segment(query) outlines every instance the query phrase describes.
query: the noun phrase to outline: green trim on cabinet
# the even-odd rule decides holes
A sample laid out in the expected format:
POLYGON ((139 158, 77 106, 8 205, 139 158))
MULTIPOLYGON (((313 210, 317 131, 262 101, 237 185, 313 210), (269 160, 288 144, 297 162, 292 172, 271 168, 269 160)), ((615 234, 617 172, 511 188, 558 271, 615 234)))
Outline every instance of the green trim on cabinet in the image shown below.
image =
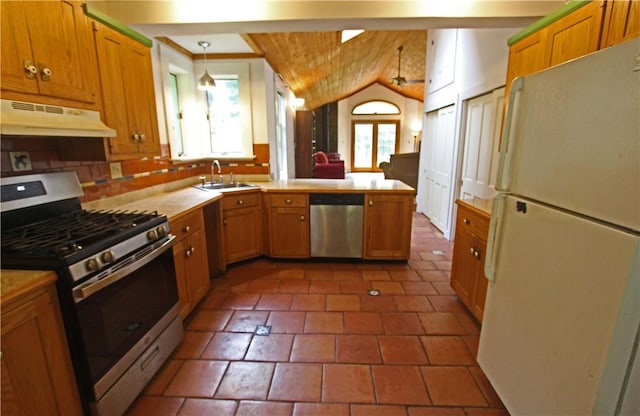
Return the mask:
POLYGON ((537 21, 528 27, 509 38, 507 41, 508 46, 511 46, 521 40, 533 33, 538 31, 576 10, 590 3, 593 0, 571 0, 553 12, 537 21))
POLYGON ((107 15, 97 10, 89 4, 85 3, 83 5, 86 15, 100 22, 124 35, 129 37, 148 47, 153 46, 153 41, 145 36, 127 26, 107 15))

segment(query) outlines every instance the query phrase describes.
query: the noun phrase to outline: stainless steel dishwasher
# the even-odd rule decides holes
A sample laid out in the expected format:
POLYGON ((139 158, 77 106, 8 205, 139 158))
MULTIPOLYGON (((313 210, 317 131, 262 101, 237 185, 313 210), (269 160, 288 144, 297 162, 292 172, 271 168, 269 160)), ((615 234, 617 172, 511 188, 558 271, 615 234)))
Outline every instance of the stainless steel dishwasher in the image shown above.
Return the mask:
POLYGON ((364 194, 356 193, 311 193, 309 197, 310 205, 310 249, 311 257, 362 258, 363 252, 363 216, 364 194))

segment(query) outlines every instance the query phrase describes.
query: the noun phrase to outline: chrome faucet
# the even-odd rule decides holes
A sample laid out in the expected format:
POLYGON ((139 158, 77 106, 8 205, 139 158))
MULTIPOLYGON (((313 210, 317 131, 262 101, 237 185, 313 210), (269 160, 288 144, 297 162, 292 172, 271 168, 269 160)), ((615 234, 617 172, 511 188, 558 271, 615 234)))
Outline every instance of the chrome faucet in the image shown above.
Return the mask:
POLYGON ((214 167, 217 167, 217 172, 220 176, 220 178, 222 173, 221 171, 221 167, 219 162, 217 159, 213 161, 211 165, 211 182, 213 183, 215 182, 214 175, 214 167))

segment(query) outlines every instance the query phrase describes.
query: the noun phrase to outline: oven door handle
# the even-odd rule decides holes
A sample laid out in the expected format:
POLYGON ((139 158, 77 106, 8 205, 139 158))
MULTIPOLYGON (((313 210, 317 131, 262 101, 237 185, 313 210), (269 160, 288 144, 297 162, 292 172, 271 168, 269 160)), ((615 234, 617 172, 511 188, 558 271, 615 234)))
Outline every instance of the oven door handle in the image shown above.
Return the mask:
POLYGON ((152 261, 161 255, 173 245, 175 235, 169 235, 165 241, 148 253, 144 253, 139 257, 134 254, 131 262, 127 265, 118 269, 112 273, 103 278, 96 277, 80 285, 73 289, 73 296, 75 303, 79 303, 98 291, 111 285, 117 282, 128 275, 152 261))

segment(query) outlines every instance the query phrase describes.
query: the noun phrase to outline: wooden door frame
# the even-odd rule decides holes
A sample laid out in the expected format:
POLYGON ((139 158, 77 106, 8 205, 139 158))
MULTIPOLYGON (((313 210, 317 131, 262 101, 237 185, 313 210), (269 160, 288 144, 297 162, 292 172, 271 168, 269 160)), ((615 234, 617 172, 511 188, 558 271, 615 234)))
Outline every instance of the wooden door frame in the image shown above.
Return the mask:
POLYGON ((400 120, 396 119, 363 119, 353 120, 352 118, 351 123, 351 172, 381 172, 381 169, 377 166, 373 166, 371 169, 367 168, 355 168, 355 128, 356 124, 373 124, 373 142, 372 165, 377 159, 377 126, 380 124, 396 124, 396 138, 395 142, 394 153, 398 153, 400 141, 400 120))

